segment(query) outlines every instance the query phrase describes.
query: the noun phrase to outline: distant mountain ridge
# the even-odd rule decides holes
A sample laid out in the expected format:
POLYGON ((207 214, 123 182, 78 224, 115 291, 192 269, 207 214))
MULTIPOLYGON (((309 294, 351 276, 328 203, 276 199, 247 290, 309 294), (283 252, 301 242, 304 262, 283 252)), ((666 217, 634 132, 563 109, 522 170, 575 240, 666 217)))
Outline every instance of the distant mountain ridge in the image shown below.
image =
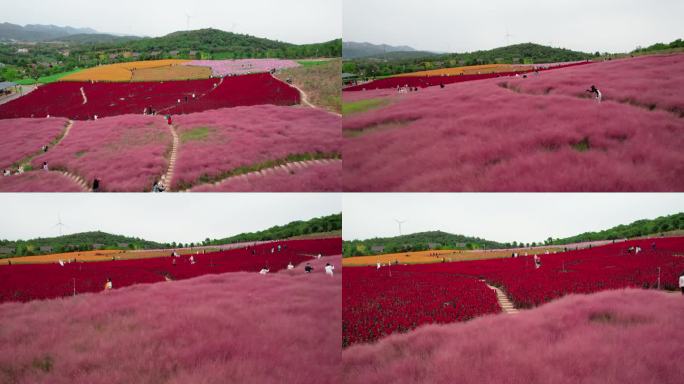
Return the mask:
POLYGON ((5 22, 0 24, 0 40, 7 40, 29 41, 34 42, 51 40, 73 35, 86 34, 97 34, 98 32, 91 28, 78 28, 67 26, 62 27, 54 25, 28 24, 24 26, 5 22))
POLYGON ((360 42, 343 41, 342 46, 344 59, 351 59, 377 56, 381 56, 388 53, 397 52, 417 52, 414 48, 407 46, 393 46, 385 44, 375 44, 364 42, 360 42))

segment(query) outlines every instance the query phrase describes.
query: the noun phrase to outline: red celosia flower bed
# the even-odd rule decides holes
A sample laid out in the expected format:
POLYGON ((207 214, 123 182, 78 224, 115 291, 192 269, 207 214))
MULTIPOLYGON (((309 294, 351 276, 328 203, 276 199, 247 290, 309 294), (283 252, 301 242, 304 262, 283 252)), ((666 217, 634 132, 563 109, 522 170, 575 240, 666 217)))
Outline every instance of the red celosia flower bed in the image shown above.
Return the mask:
POLYGON ((25 301, 69 296, 86 292, 95 292, 102 291, 107 278, 111 278, 115 289, 122 287, 143 283, 153 283, 165 281, 167 273, 173 280, 192 278, 200 275, 242 271, 249 272, 257 272, 267 266, 273 273, 285 268, 289 262, 298 264, 310 259, 312 255, 320 253, 326 255, 339 255, 341 251, 341 238, 336 238, 325 239, 281 241, 225 251, 192 255, 196 263, 191 265, 188 254, 177 259, 176 266, 172 264, 173 257, 156 258, 137 260, 124 260, 84 263, 67 263, 63 267, 58 264, 14 265, 0 266, 0 302, 13 301, 25 301), (281 251, 277 251, 278 244, 282 246, 281 251))
POLYGON ((176 114, 196 112, 225 107, 262 104, 291 105, 299 103, 299 92, 268 74, 257 74, 197 80, 154 82, 113 83, 99 82, 95 83, 83 82, 60 82, 44 85, 25 96, 0 106, 0 119, 26 117, 58 116, 78 120, 93 119, 95 115, 102 117, 126 114, 142 114, 149 106, 161 114, 176 114))
POLYGON ((482 282, 472 278, 426 272, 418 272, 411 266, 391 266, 378 269, 371 267, 354 267, 345 269, 343 283, 343 346, 347 346, 360 342, 370 342, 396 332, 406 332, 424 324, 437 323, 445 323, 468 320, 481 315, 500 312, 495 293, 482 282))
POLYGON ((416 265, 404 265, 385 267, 378 270, 372 267, 352 267, 346 269, 343 285, 343 345, 371 341, 395 332, 409 330, 423 324, 462 321, 480 315, 500 311, 494 293, 477 279, 482 279, 504 289, 517 307, 532 307, 572 293, 591 293, 605 290, 625 288, 657 288, 660 270, 660 289, 677 289, 678 277, 684 270, 684 237, 627 241, 593 248, 540 256, 543 265, 536 269, 532 255, 513 258, 416 265), (628 252, 629 247, 642 248, 638 254, 628 252))

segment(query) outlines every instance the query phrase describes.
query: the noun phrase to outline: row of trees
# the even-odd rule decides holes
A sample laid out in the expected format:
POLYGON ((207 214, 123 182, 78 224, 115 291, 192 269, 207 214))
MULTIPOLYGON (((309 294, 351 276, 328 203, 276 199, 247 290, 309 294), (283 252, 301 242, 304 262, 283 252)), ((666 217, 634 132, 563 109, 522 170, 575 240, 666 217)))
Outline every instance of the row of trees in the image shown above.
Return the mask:
POLYGON ((429 231, 393 237, 383 238, 375 238, 364 240, 343 241, 343 257, 371 255, 386 253, 421 251, 432 249, 489 249, 504 248, 506 244, 475 237, 448 233, 440 231, 429 231), (382 251, 372 249, 375 247, 383 247, 382 251))
POLYGON ((547 240, 550 244, 559 245, 578 242, 583 242, 603 240, 614 240, 626 238, 633 238, 643 236, 684 229, 684 213, 679 213, 671 215, 659 217, 651 220, 647 219, 639 220, 629 224, 621 225, 608 229, 596 232, 588 232, 567 238, 551 239, 547 240))
POLYGON ((284 239, 297 236, 342 230, 342 213, 310 219, 306 221, 296 221, 280 226, 275 226, 261 231, 245 233, 226 238, 212 240, 207 238, 203 244, 206 245, 216 245, 243 242, 284 239))
POLYGON ((28 240, 19 240, 15 241, 5 240, 0 240, 0 247, 14 250, 10 254, 4 255, 4 257, 37 255, 49 253, 55 253, 75 251, 86 251, 95 249, 95 245, 98 244, 100 249, 146 249, 161 248, 169 245, 138 238, 111 234, 99 231, 95 231, 67 235, 49 238, 40 238, 28 240), (49 250, 41 251, 41 247, 50 247, 49 250), (127 245, 121 248, 122 243, 127 245))

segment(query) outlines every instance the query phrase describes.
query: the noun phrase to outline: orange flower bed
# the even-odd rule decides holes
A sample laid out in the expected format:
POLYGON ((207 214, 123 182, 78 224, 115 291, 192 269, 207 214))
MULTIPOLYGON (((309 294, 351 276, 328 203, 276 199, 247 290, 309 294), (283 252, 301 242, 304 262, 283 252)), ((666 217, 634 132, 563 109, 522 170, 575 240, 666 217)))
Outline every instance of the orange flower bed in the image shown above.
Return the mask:
POLYGON ((436 76, 446 75, 450 76, 467 75, 482 74, 523 71, 532 69, 533 66, 504 64, 489 64, 485 65, 481 65, 457 67, 422 71, 400 74, 393 77, 436 76))
POLYGON ((157 68, 162 67, 168 67, 181 64, 190 60, 180 60, 170 59, 168 60, 162 60, 140 61, 104 65, 87 69, 82 71, 65 76, 59 81, 112 81, 116 82, 123 81, 132 81, 134 71, 141 69, 157 68))
MULTIPOLYGON (((170 256, 173 250, 157 250, 153 251, 137 250, 98 250, 60 253, 41 255, 6 258, 0 259, 0 265, 7 264, 9 260, 14 264, 35 264, 56 263, 60 260, 66 261, 69 260, 75 260, 83 262, 104 261, 111 260, 113 256, 118 260, 152 258, 170 256)), ((178 249, 175 251, 182 255, 189 254, 194 254, 198 250, 188 249, 178 249)), ((215 248, 210 250, 215 251, 215 248)))
POLYGON ((139 68, 132 71, 132 77, 131 81, 159 81, 182 80, 186 80, 207 79, 211 77, 212 73, 212 69, 209 67, 194 66, 186 65, 173 65, 169 66, 150 68, 139 68))
POLYGON ((476 260, 511 257, 512 252, 516 252, 520 255, 524 255, 526 251, 529 255, 538 254, 544 254, 547 250, 551 253, 555 251, 562 251, 563 248, 553 247, 547 248, 522 249, 510 250, 435 250, 412 252, 395 253, 369 256, 349 257, 343 259, 343 266, 364 266, 375 265, 379 262, 383 264, 394 263, 397 261, 401 264, 422 264, 443 262, 451 262, 471 260, 476 260))

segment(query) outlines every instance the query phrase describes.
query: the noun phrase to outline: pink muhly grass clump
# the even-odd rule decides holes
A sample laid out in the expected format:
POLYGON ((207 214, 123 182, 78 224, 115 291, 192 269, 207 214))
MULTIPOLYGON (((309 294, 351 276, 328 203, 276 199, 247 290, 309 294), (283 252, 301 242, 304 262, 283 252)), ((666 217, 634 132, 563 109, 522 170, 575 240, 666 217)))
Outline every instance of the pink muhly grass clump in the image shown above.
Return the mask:
POLYGON ((682 72, 684 65, 684 54, 674 54, 672 55, 655 55, 609 61, 583 66, 564 69, 556 71, 543 72, 540 76, 529 75, 527 79, 517 78, 507 81, 515 90, 536 94, 557 94, 574 97, 591 98, 591 94, 584 91, 595 85, 602 93, 603 100, 635 104, 646 108, 670 111, 684 117, 684 98, 681 93, 684 88, 684 76, 682 72))
POLYGON ((211 67, 214 75, 221 76, 262 72, 267 72, 273 69, 279 70, 280 69, 291 68, 299 66, 297 62, 292 60, 274 59, 239 59, 235 60, 196 60, 184 63, 182 65, 200 66, 211 67))
POLYGON ((27 172, 20 175, 14 175, 6 177, 0 177, 0 192, 82 192, 81 187, 74 181, 61 173, 55 172, 46 172, 39 170, 37 171, 27 172))
POLYGON ((186 115, 178 116, 176 122, 181 140, 174 176, 174 187, 192 185, 203 179, 219 177, 222 173, 270 161, 286 159, 289 155, 302 154, 339 154, 342 139, 339 132, 340 118, 334 115, 316 109, 284 107, 269 105, 231 108, 186 115), (183 139, 184 135, 188 136, 200 129, 207 129, 209 134, 198 139, 183 139))
POLYGON ((603 383, 610 384, 639 383, 680 384, 684 369, 679 358, 684 352, 684 327, 680 326, 684 313, 684 298, 677 294, 628 289, 587 295, 573 295, 535 309, 512 315, 487 316, 470 322, 444 325, 428 325, 406 334, 392 335, 372 345, 358 345, 345 349, 342 354, 344 383, 394 383, 398 384, 421 383, 523 383, 538 384, 603 383))
POLYGON ((33 160, 33 166, 39 168, 45 160, 51 169, 62 169, 80 176, 90 183, 96 176, 101 180, 100 189, 107 191, 142 191, 149 190, 154 182, 166 171, 168 153, 172 144, 172 135, 163 118, 138 115, 125 115, 100 119, 96 121, 75 122, 70 134, 53 150, 33 160))
POLYGON ((244 177, 233 177, 217 185, 209 184, 201 185, 190 190, 194 192, 317 192, 330 192, 341 191, 342 161, 335 161, 334 163, 306 166, 306 168, 289 171, 278 169, 266 175, 252 173, 244 177))
POLYGON ((556 95, 532 95, 513 92, 500 86, 500 78, 450 85, 443 89, 431 87, 406 96, 389 106, 344 118, 343 131, 347 137, 343 144, 344 170, 343 184, 348 191, 646 191, 676 191, 684 188, 684 153, 680 148, 684 147, 684 122, 671 113, 608 101, 599 104, 592 100, 556 95))
POLYGON ((334 383, 340 381, 341 276, 330 277, 319 271, 308 275, 269 274, 264 276, 243 272, 204 276, 188 280, 135 286, 109 292, 80 295, 76 297, 28 303, 9 303, 0 305, 0 367, 0 382, 65 384, 70 383, 222 383, 229 382, 252 383, 334 383))
POLYGON ((67 123, 66 119, 58 118, 52 118, 48 119, 44 118, 37 119, 24 118, 12 119, 0 120, 0 135, 2 139, 0 142, 0 171, 29 156, 40 152, 43 145, 48 145, 60 135, 64 130, 67 123))

